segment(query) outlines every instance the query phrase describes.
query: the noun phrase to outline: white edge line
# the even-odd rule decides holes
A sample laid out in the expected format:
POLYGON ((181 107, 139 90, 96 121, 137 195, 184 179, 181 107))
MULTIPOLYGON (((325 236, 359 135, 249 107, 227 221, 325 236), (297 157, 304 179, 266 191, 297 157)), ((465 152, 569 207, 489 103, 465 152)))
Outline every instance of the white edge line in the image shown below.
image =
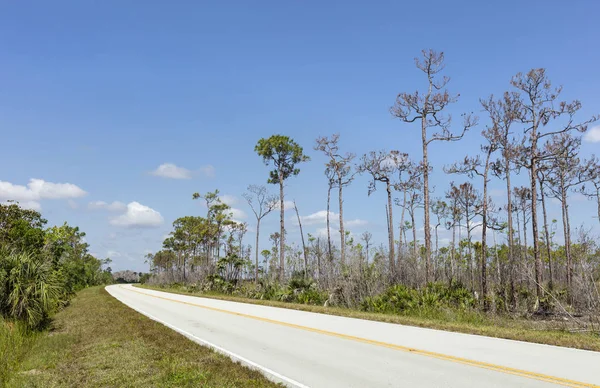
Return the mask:
POLYGON ((277 383, 287 383, 288 386, 298 388, 311 388, 303 384, 280 374, 270 369, 225 349, 174 326, 120 299, 111 292, 107 286, 105 290, 113 297, 130 308, 146 316, 151 319, 160 323, 196 342, 211 348, 217 352, 227 356, 234 361, 238 361, 251 369, 257 370, 261 372, 270 380, 277 383))

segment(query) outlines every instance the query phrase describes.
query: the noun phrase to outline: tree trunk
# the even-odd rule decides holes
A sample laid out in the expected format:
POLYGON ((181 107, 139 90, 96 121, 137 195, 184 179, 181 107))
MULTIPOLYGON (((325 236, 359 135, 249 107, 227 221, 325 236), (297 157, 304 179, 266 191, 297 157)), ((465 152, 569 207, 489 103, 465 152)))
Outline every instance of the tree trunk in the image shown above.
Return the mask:
POLYGON ((389 244, 389 248, 390 250, 389 255, 390 269, 392 277, 394 276, 395 272, 395 264, 394 241, 393 215, 392 208, 392 199, 391 184, 388 179, 386 188, 388 200, 388 211, 389 217, 388 222, 389 244))
POLYGON ((414 213, 414 209, 412 209, 410 213, 412 226, 413 242, 413 256, 416 261, 418 256, 417 247, 416 229, 414 213))
POLYGON ((405 243, 405 241, 403 241, 403 235, 405 216, 407 191, 405 188, 403 191, 403 199, 401 217, 400 225, 399 230, 399 234, 398 255, 397 264, 399 269, 400 267, 401 255, 403 248, 403 243, 405 243))
POLYGON ((295 200, 294 202, 294 206, 298 221, 300 231, 303 250, 304 264, 305 269, 304 273, 304 277, 308 279, 308 263, 307 250, 305 245, 305 241, 304 237, 303 232, 301 221, 298 210, 296 204, 295 200))
POLYGON ((280 250, 279 254, 280 258, 279 280, 282 284, 284 280, 285 270, 285 255, 284 251, 285 245, 285 238, 284 215, 284 192, 283 177, 281 172, 279 173, 280 193, 280 250))
MULTIPOLYGON (((427 134, 427 126, 426 128, 427 119, 426 115, 423 115, 422 122, 422 137, 423 159, 423 181, 424 215, 425 252, 426 278, 426 283, 431 282, 431 242, 430 219, 430 209, 429 186, 429 174, 427 134)), ((428 102, 428 97, 426 100, 426 105, 428 102)))
POLYGON ((487 231, 488 199, 488 177, 491 152, 488 151, 483 180, 483 184, 482 225, 482 247, 480 268, 481 272, 481 287, 484 311, 488 311, 489 308, 487 296, 487 231))
POLYGON ((451 251, 450 266, 451 280, 453 280, 455 275, 454 269, 455 263, 455 254, 456 234, 456 223, 454 219, 453 218, 452 233, 452 246, 451 251))
POLYGON ((548 256, 549 274, 550 277, 549 282, 549 287, 552 291, 553 285, 552 257, 551 252, 550 236, 548 225, 546 205, 544 188, 541 179, 540 181, 540 197, 542 205, 544 229, 546 244, 547 258, 548 256))
POLYGON ((328 257, 330 262, 331 262, 333 258, 332 249, 332 245, 330 231, 330 203, 331 191, 332 187, 329 183, 327 198, 327 210, 326 221, 328 245, 328 257))
POLYGON ((341 252, 341 260, 340 262, 342 270, 345 265, 345 233, 343 219, 343 188, 342 181, 340 180, 338 181, 339 189, 339 222, 340 226, 341 252))
MULTIPOLYGON (((505 155, 505 175, 507 191, 507 213, 508 235, 508 251, 509 273, 509 282, 510 286, 511 300, 516 304, 515 271, 514 240, 514 231, 512 215, 513 209, 511 193, 512 189, 511 185, 510 162, 507 152, 505 155)), ((513 309, 517 305, 513 304, 513 309)))
POLYGON ((538 231, 537 206, 537 135, 537 119, 534 113, 533 120, 533 125, 531 131, 532 146, 531 151, 532 152, 531 159, 531 168, 530 185, 532 198, 531 199, 532 206, 531 213, 531 218, 534 256, 536 292, 538 299, 543 296, 543 291, 541 286, 542 282, 542 264, 539 250, 538 231))
POLYGON ((260 223, 260 218, 258 218, 257 221, 256 237, 255 258, 255 267, 256 265, 255 272, 255 283, 258 283, 259 279, 259 243, 260 223))
POLYGON ((471 286, 471 290, 475 290, 474 283, 474 270, 473 265, 472 246, 471 231, 469 213, 469 204, 468 201, 466 207, 465 205, 466 213, 465 211, 466 218, 467 240, 468 243, 467 246, 468 247, 467 252, 469 259, 468 261, 469 265, 469 274, 471 286))
POLYGON ((563 223, 564 237, 565 249, 566 263, 566 267, 567 287, 570 297, 572 297, 572 277, 573 269, 571 251, 570 232, 570 228, 568 212, 567 193, 567 189, 565 186, 564 172, 561 172, 560 180, 561 202, 563 223))

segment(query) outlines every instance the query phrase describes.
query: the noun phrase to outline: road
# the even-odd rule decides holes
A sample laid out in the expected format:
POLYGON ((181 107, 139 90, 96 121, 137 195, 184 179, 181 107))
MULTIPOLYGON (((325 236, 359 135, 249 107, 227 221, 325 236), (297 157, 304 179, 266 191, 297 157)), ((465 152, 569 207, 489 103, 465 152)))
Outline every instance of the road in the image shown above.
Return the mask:
POLYGON ((135 310, 179 332, 192 340, 211 347, 253 368, 261 370, 267 377, 291 387, 545 387, 557 386, 580 387, 600 387, 600 353, 573 349, 370 321, 263 306, 167 293, 124 285, 113 285, 106 288, 111 295, 135 310))

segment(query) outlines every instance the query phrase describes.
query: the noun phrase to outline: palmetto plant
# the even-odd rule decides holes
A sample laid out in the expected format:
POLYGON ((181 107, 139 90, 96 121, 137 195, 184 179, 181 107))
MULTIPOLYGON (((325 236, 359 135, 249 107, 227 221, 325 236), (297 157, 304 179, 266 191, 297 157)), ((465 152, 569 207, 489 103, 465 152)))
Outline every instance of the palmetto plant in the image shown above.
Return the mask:
POLYGON ((27 253, 19 253, 3 251, 0 255, 0 310, 4 316, 25 321, 30 328, 37 328, 44 322, 51 312, 55 310, 59 302, 61 287, 57 274, 53 271, 51 263, 45 260, 40 256, 27 253))

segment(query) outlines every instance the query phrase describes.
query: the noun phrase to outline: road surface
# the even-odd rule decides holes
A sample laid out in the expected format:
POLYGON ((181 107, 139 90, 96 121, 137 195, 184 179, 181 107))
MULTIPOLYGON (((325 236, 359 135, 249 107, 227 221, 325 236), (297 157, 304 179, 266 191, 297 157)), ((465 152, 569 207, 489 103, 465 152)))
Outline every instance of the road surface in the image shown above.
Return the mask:
POLYGON ((278 308, 167 293, 124 285, 113 285, 106 288, 109 293, 126 305, 200 343, 206 345, 260 371, 273 381, 281 382, 290 387, 480 387, 600 387, 600 352, 594 352, 413 327, 278 308))

